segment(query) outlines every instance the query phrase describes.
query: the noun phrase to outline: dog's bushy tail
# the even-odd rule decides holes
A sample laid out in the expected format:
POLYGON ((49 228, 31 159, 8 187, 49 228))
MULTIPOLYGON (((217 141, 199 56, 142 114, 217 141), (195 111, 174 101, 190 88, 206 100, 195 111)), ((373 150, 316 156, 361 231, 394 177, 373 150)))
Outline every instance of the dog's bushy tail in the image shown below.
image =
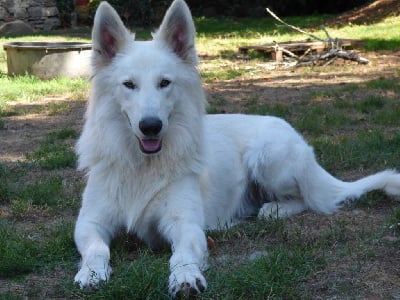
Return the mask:
POLYGON ((311 209, 323 213, 333 213, 346 201, 356 200, 366 193, 375 190, 382 190, 389 195, 400 195, 400 174, 393 170, 387 170, 365 177, 353 182, 345 182, 336 178, 331 175, 315 162, 315 164, 303 177, 298 179, 298 183, 304 202, 311 209))

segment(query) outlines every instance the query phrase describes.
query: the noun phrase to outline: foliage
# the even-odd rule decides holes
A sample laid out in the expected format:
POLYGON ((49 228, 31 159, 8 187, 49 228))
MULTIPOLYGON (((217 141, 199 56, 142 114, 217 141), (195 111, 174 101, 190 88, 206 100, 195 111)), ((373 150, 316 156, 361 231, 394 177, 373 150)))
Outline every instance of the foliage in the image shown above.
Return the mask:
MULTIPOLYGON (((162 18, 166 10, 169 6, 173 0, 161 0, 157 1, 145 0, 111 0, 107 2, 109 2, 117 11, 125 23, 130 26, 141 26, 148 27, 158 25, 162 18)), ((102 0, 92 0, 90 3, 89 14, 91 18, 93 18, 96 10, 101 1, 102 0)))
POLYGON ((61 23, 61 27, 70 27, 71 25, 71 15, 74 10, 74 1, 72 0, 57 0, 57 6, 59 13, 59 18, 61 23))
POLYGON ((265 8, 268 7, 280 15, 284 16, 293 15, 305 15, 325 13, 338 13, 368 2, 368 0, 339 0, 332 2, 322 2, 319 0, 283 0, 279 1, 271 0, 255 0, 251 1, 241 0, 216 0, 188 0, 188 3, 196 16, 224 16, 247 17, 257 17, 266 15, 265 8))

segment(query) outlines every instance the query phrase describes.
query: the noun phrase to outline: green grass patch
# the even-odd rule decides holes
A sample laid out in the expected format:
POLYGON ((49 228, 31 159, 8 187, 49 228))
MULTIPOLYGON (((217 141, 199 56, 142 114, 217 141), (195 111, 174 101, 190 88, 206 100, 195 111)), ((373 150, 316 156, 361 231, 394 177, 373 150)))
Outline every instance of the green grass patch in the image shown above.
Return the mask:
POLYGON ((30 181, 26 175, 33 171, 31 166, 25 164, 21 164, 16 171, 2 164, 0 164, 0 203, 8 205, 14 217, 22 219, 28 214, 35 210, 35 207, 48 208, 74 208, 76 205, 73 193, 81 191, 71 191, 72 195, 66 193, 63 183, 63 178, 58 175, 53 175, 45 177, 36 178, 34 181, 30 181))
POLYGON ((50 116, 54 116, 64 112, 68 112, 71 108, 71 105, 67 103, 50 103, 47 107, 49 117, 50 116))
POLYGON ((359 111, 366 114, 374 112, 374 111, 382 109, 385 105, 386 103, 386 99, 382 97, 373 95, 367 97, 361 101, 360 101, 355 104, 355 108, 359 111))
POLYGON ((355 136, 350 137, 344 136, 339 136, 335 137, 329 136, 324 136, 317 138, 312 138, 310 141, 314 147, 319 160, 324 167, 333 172, 349 170, 358 170, 362 169, 371 170, 376 170, 381 169, 386 165, 399 169, 400 167, 397 154, 400 146, 400 134, 395 134, 388 136, 384 135, 381 131, 361 131, 355 136))
POLYGON ((7 202, 9 198, 10 194, 9 185, 8 180, 9 182, 8 173, 5 167, 1 163, 0 165, 0 199, 1 203, 7 202))
POLYGON ((269 247, 267 255, 265 257, 244 263, 240 265, 234 264, 230 266, 225 266, 211 270, 209 276, 211 282, 213 282, 208 291, 204 295, 206 299, 291 299, 300 298, 304 295, 298 283, 306 279, 320 264, 309 249, 302 249, 294 247, 289 248, 282 245, 275 248, 269 247))
POLYGON ((63 264, 68 264, 66 265, 75 264, 79 259, 79 255, 76 249, 73 236, 74 228, 74 223, 68 222, 58 224, 58 225, 49 232, 48 230, 44 230, 45 239, 46 243, 42 246, 43 250, 40 255, 40 260, 45 261, 47 266, 58 267, 63 264))
POLYGON ((276 116, 279 117, 283 118, 287 118, 292 114, 292 110, 289 105, 285 104, 262 104, 262 105, 255 103, 250 102, 248 106, 246 108, 244 112, 247 114, 268 115, 276 116))
POLYGON ((27 75, 25 76, 10 77, 0 73, 0 86, 7 87, 0 89, 0 109, 3 109, 8 102, 19 102, 23 101, 28 102, 32 102, 46 96, 55 95, 63 95, 63 97, 75 100, 87 98, 88 85, 86 80, 81 78, 76 79, 62 78, 58 78, 46 80, 42 80, 36 77, 27 75))
POLYGON ((21 198, 25 200, 32 201, 32 204, 37 205, 46 206, 44 205, 54 206, 58 202, 57 198, 62 196, 62 177, 57 176, 51 177, 44 180, 38 181, 32 184, 26 185, 24 191, 19 193, 21 198))
POLYGON ((54 208, 62 205, 65 196, 64 194, 62 182, 62 177, 58 176, 53 176, 47 179, 37 180, 31 184, 15 184, 11 186, 12 190, 10 204, 11 211, 15 217, 22 219, 27 214, 34 211, 35 207, 50 208, 50 207, 54 208))
POLYGON ((71 139, 75 139, 78 137, 78 133, 74 130, 70 129, 64 129, 59 131, 50 133, 44 141, 40 145, 36 150, 31 153, 27 154, 27 159, 37 164, 41 167, 45 169, 50 170, 59 169, 69 167, 75 167, 76 163, 76 156, 71 145, 69 141, 71 139))
POLYGON ((336 89, 328 89, 330 90, 323 89, 325 90, 320 90, 312 92, 311 95, 311 99, 319 101, 333 100, 338 98, 340 95, 340 90, 336 89))
POLYGON ((4 279, 32 272, 37 264, 36 258, 38 254, 38 250, 34 241, 28 237, 26 233, 22 233, 17 230, 13 224, 1 219, 0 220, 0 278, 4 279))
POLYGON ((366 86, 373 89, 378 89, 387 90, 400 91, 400 79, 396 78, 381 78, 377 79, 366 82, 366 86))
POLYGON ((244 69, 231 67, 224 67, 226 68, 222 68, 218 69, 216 68, 212 70, 204 70, 200 72, 200 74, 202 78, 205 82, 211 82, 217 79, 220 80, 230 80, 235 79, 247 73, 248 71, 244 69))
POLYGON ((16 224, 4 220, 0 220, 0 278, 7 278, 14 277, 34 272, 42 272, 59 267, 64 264, 70 266, 79 259, 74 246, 73 235, 73 223, 67 223, 54 225, 51 229, 39 226, 30 230, 24 230, 17 228, 16 224))
POLYGON ((168 259, 168 255, 157 255, 148 251, 142 251, 137 259, 133 261, 127 261, 113 266, 113 274, 107 284, 101 286, 99 290, 93 291, 74 291, 74 294, 86 299, 170 299, 167 293, 168 289, 167 283, 169 274, 168 259))
POLYGON ((316 104, 310 107, 301 108, 301 114, 299 118, 294 122, 295 127, 301 132, 310 134, 317 135, 323 134, 335 128, 342 127, 351 124, 352 120, 348 116, 337 111, 331 109, 328 105, 320 104, 316 104))

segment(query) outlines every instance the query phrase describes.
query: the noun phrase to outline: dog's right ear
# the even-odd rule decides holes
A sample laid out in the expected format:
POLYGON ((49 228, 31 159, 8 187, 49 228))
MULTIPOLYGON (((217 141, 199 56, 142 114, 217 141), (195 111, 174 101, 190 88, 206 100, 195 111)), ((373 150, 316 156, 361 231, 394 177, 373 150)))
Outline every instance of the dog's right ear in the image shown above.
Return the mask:
POLYGON ((121 50, 128 41, 132 41, 134 39, 130 33, 125 27, 120 17, 113 7, 106 2, 101 2, 96 11, 92 33, 93 53, 92 62, 95 68, 104 66, 111 62, 112 58, 121 50))

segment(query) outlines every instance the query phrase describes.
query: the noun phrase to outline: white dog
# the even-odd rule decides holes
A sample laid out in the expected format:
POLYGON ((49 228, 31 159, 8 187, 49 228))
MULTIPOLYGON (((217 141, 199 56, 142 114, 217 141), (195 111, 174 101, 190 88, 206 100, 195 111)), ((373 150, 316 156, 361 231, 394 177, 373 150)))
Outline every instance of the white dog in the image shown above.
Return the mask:
POLYGON ((75 241, 82 258, 81 267, 74 280, 82 287, 94 286, 101 281, 107 281, 111 273, 109 244, 115 232, 122 227, 135 233, 152 247, 166 243, 171 246, 169 289, 171 295, 196 293, 206 289, 206 282, 201 270, 206 267, 207 245, 204 230, 230 224, 243 217, 256 214, 260 217, 284 217, 308 209, 327 214, 335 212, 343 201, 356 198, 373 189, 383 189, 387 194, 400 195, 400 175, 393 171, 385 171, 350 183, 341 181, 328 174, 316 161, 313 150, 287 122, 275 117, 236 115, 204 115, 206 102, 197 68, 197 56, 195 48, 195 29, 189 9, 183 0, 174 0, 153 40, 144 42, 135 41, 113 8, 105 2, 101 3, 96 13, 93 30, 93 82, 83 131, 77 145, 79 168, 87 171, 88 178, 75 231, 75 241))

